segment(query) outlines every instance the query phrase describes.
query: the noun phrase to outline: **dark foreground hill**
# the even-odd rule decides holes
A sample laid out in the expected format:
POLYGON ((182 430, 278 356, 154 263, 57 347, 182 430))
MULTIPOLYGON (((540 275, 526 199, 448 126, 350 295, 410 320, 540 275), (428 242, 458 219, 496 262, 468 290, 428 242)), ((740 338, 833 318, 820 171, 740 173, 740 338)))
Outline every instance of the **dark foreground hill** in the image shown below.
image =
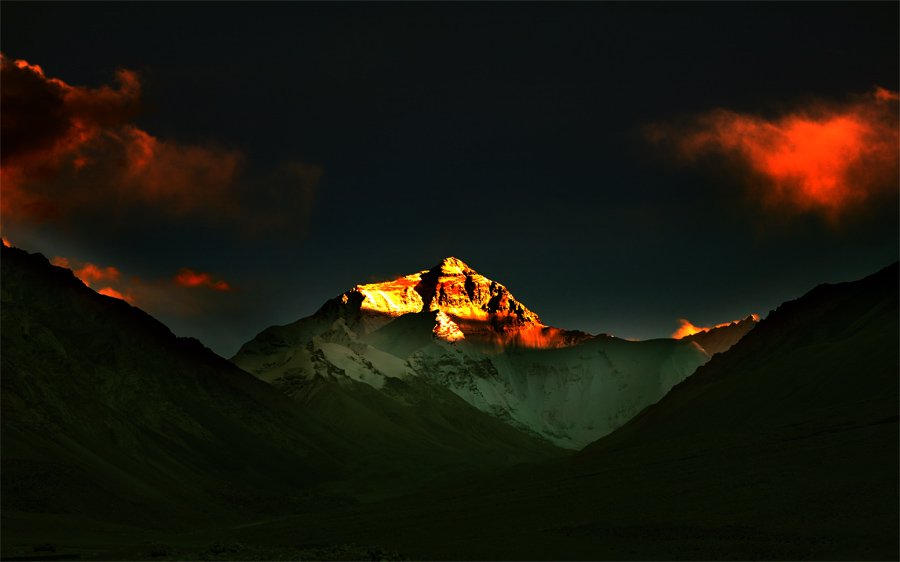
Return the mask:
POLYGON ((819 286, 798 300, 782 305, 730 350, 719 355, 623 427, 568 460, 549 466, 455 487, 311 516, 301 516, 235 532, 238 540, 260 544, 325 544, 347 540, 374 541, 419 559, 591 559, 794 559, 897 560, 898 553, 898 371, 898 264, 858 282, 819 286))
POLYGON ((35 530, 64 525, 67 518, 140 527, 173 530, 193 525, 234 521, 259 512, 317 508, 317 502, 338 503, 349 499, 308 494, 316 485, 345 473, 346 439, 288 400, 211 352, 195 340, 176 338, 165 326, 123 301, 99 295, 79 282, 69 270, 51 266, 42 256, 2 247, 2 527, 4 549, 22 527, 35 530))

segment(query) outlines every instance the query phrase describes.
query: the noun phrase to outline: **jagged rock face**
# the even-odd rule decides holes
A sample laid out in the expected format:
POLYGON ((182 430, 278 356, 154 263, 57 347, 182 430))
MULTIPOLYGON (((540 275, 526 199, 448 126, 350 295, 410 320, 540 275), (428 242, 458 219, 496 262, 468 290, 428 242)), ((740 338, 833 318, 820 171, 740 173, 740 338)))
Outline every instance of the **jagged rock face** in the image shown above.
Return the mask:
POLYGON ((420 282, 415 289, 422 296, 424 306, 429 310, 439 310, 459 319, 487 321, 497 328, 509 326, 536 325, 543 326, 537 315, 518 302, 504 286, 484 277, 473 270, 460 260, 451 257, 446 259, 438 266, 422 274, 420 282))
POLYGON ((587 338, 587 334, 556 329, 544 325, 536 314, 515 299, 506 287, 479 274, 459 259, 448 257, 434 268, 391 281, 357 286, 339 297, 340 302, 349 306, 358 306, 358 318, 354 325, 362 334, 371 333, 401 315, 426 311, 436 311, 442 313, 437 317, 441 324, 435 327, 436 338, 449 337, 449 341, 455 341, 464 337, 473 343, 497 352, 508 346, 547 348, 568 346, 587 338))
POLYGON ((490 280, 479 274, 458 259, 450 257, 445 259, 434 268, 391 281, 357 286, 347 293, 360 293, 365 298, 360 305, 361 310, 370 310, 394 316, 426 310, 438 310, 455 317, 484 320, 494 318, 506 320, 501 323, 541 325, 540 319, 515 299, 503 285, 490 280))

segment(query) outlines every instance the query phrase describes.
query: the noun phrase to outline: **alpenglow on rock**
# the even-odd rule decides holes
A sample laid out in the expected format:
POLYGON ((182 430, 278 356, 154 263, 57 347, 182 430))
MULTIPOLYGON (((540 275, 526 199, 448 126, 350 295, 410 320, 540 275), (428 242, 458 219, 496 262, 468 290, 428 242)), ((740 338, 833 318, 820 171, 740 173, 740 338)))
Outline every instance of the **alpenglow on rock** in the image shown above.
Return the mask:
POLYGON ((517 301, 505 286, 484 277, 456 258, 448 257, 434 268, 391 281, 357 286, 340 297, 341 303, 353 306, 357 301, 359 313, 354 325, 361 333, 371 333, 397 317, 405 314, 432 311, 440 311, 441 333, 453 333, 453 339, 460 339, 457 332, 481 349, 499 351, 509 346, 526 347, 559 347, 569 345, 590 336, 581 332, 561 330, 544 325, 536 314, 517 301))
POLYGON ((473 406, 526 433, 566 448, 579 448, 614 430, 707 362, 710 356, 695 342, 667 339, 633 342, 603 334, 595 336, 544 325, 536 314, 515 299, 506 287, 483 276, 456 258, 446 258, 434 268, 386 282, 357 286, 327 302, 317 313, 289 325, 270 327, 242 347, 232 361, 241 368, 300 397, 313 380, 342 385, 366 384, 404 402, 390 380, 426 379, 447 388, 473 406))

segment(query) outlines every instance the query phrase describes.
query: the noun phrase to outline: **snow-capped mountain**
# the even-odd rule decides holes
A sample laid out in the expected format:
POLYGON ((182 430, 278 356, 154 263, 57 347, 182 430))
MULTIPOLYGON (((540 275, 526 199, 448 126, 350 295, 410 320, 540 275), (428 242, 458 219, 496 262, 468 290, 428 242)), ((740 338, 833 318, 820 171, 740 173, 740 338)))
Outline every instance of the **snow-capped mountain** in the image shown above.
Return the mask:
POLYGON ((563 447, 577 449, 605 435, 660 398, 710 358, 697 342, 667 339, 633 342, 606 335, 592 336, 582 332, 564 330, 544 325, 536 314, 517 301, 506 287, 481 275, 456 258, 447 258, 434 268, 391 281, 357 286, 326 303, 317 313, 290 325, 270 327, 242 347, 232 362, 260 378, 293 393, 319 379, 341 384, 363 383, 384 392, 390 380, 429 379, 450 390, 471 405, 524 432, 563 447))

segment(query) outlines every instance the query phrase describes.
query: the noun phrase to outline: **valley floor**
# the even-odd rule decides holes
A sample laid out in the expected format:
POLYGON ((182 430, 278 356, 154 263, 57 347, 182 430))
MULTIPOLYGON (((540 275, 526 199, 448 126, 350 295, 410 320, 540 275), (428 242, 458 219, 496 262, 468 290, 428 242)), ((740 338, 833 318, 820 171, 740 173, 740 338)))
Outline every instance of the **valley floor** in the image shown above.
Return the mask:
POLYGON ((712 447, 679 445, 594 456, 586 455, 517 473, 383 501, 234 526, 176 534, 73 521, 3 516, 3 559, 27 553, 36 545, 53 544, 58 554, 79 553, 82 560, 250 560, 349 559, 484 560, 790 559, 795 560, 889 560, 898 558, 898 490, 896 449, 883 446, 897 437, 897 418, 857 426, 806 428, 799 433, 789 427, 744 443, 712 447))

